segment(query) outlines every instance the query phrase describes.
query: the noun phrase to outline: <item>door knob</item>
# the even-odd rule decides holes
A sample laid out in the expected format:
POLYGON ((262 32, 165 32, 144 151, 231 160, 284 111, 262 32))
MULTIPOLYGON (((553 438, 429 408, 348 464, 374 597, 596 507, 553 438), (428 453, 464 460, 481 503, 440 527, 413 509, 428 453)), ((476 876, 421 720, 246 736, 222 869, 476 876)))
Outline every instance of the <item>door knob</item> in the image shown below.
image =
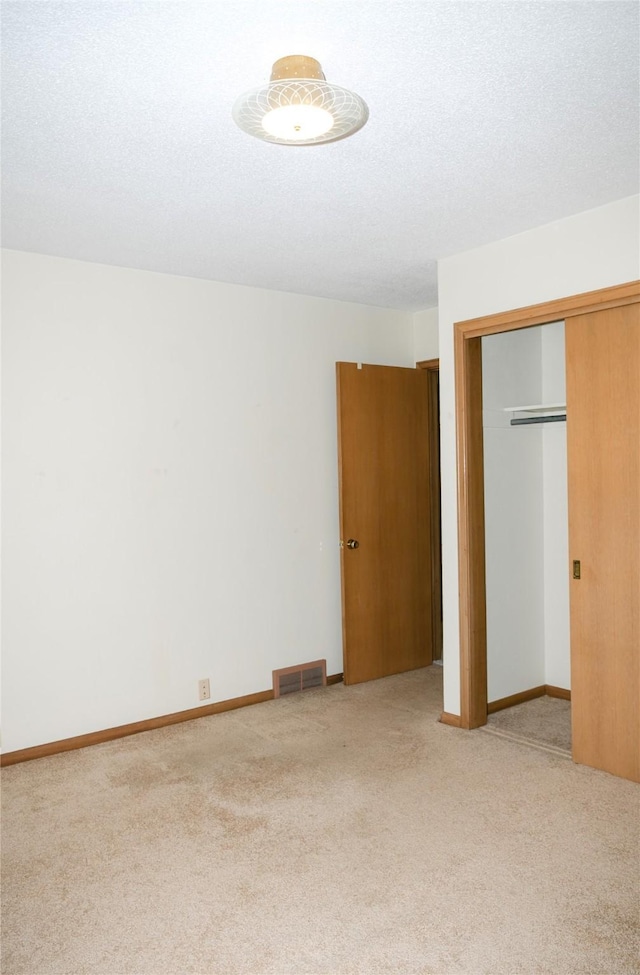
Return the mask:
POLYGON ((347 544, 347 548, 350 549, 357 549, 359 546, 359 541, 355 539, 348 539, 347 544))

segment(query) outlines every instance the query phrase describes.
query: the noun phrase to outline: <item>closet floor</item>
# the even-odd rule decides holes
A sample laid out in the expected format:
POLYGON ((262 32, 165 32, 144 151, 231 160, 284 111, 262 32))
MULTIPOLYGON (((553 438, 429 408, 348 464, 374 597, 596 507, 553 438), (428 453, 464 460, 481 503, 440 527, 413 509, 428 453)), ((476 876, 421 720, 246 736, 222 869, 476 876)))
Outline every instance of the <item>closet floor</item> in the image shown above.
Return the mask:
POLYGON ((532 746, 539 747, 571 757, 571 703, 565 700, 544 696, 489 715, 487 724, 482 728, 483 731, 532 746))

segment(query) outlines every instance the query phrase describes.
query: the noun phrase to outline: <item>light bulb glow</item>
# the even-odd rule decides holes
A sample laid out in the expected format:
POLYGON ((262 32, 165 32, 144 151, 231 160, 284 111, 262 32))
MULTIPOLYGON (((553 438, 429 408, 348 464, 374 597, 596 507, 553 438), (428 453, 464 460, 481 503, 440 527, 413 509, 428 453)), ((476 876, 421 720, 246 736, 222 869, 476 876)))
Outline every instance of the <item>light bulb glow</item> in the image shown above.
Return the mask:
POLYGON ((291 104, 277 107, 266 113, 262 120, 262 126, 267 133, 273 137, 289 141, 301 141, 318 138, 330 132, 334 124, 334 117, 330 112, 316 105, 304 104, 291 104))

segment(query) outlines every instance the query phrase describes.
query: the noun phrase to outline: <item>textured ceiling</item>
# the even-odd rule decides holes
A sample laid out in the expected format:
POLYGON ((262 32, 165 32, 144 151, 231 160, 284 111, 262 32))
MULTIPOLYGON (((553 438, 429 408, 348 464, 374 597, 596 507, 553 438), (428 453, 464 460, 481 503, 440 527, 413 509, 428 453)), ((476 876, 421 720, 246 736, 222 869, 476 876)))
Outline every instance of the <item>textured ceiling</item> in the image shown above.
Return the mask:
POLYGON ((436 259, 638 192, 639 128, 639 5, 635 2, 411 2, 375 0, 161 2, 30 2, 3 2, 3 244, 17 249, 407 309, 426 308, 437 304, 436 259), (267 81, 273 61, 292 52, 318 57, 329 80, 361 93, 370 108, 369 124, 352 138, 322 147, 285 147, 255 141, 233 125, 231 107, 238 93, 267 81))

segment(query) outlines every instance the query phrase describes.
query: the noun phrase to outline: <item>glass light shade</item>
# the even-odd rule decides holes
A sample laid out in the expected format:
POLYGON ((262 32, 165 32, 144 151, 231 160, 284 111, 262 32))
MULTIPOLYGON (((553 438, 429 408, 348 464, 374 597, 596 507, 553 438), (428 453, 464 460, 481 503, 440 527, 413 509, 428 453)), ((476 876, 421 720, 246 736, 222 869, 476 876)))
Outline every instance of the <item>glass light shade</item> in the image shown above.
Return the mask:
POLYGON ((300 104, 288 104, 272 109, 263 117, 262 122, 263 127, 270 136, 280 139, 299 142, 317 138, 323 136, 331 130, 334 124, 334 119, 330 112, 316 105, 300 104))
POLYGON ((287 145, 310 145, 336 141, 357 132, 368 120, 368 108, 360 96, 346 89, 327 83, 318 62, 306 56, 295 55, 280 59, 275 63, 270 84, 244 93, 238 98, 233 107, 233 118, 241 129, 254 137, 270 142, 287 145))

